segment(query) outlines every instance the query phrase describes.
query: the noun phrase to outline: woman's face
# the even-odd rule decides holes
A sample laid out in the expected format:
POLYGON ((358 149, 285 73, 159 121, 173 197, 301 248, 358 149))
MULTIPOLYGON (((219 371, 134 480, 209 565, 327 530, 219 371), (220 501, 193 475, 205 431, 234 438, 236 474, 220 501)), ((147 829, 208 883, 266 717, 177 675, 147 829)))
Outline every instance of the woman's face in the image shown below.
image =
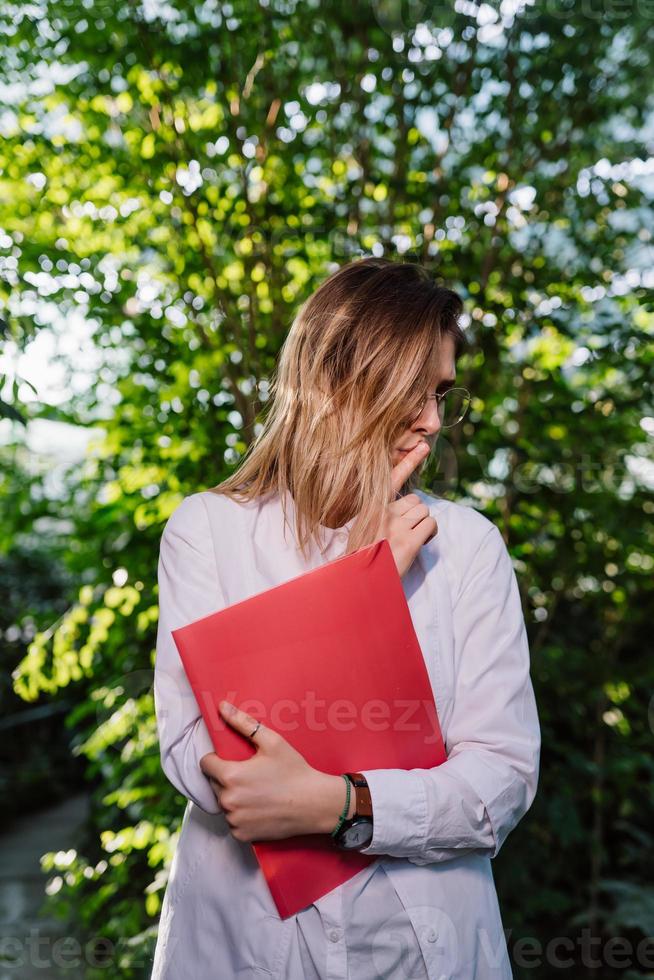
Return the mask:
MULTIPOLYGON (((405 452, 410 450, 422 439, 426 440, 432 450, 441 426, 437 400, 433 398, 428 398, 421 413, 402 434, 392 452, 392 464, 396 465, 404 456, 405 452)), ((436 376, 433 380, 431 387, 425 394, 432 395, 436 392, 443 392, 456 384, 456 368, 454 354, 454 341, 452 337, 446 335, 441 343, 440 358, 436 376)))

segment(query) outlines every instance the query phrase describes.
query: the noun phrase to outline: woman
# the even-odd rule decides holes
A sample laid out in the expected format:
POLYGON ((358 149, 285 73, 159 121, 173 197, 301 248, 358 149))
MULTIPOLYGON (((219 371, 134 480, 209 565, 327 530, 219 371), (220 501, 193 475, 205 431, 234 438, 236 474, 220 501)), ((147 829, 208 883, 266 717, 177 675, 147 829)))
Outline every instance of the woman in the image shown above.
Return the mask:
POLYGON ((467 392, 455 388, 456 361, 466 339, 457 322, 463 307, 456 292, 436 286, 416 264, 369 258, 348 263, 330 276, 299 310, 281 351, 271 407, 261 431, 236 473, 215 488, 187 496, 168 520, 161 539, 159 570, 159 625, 155 671, 155 700, 163 770, 188 801, 162 908, 153 980, 276 978, 421 978, 449 980, 502 980, 512 976, 490 862, 535 798, 541 736, 529 670, 529 651, 517 584, 508 551, 496 526, 477 510, 415 490, 420 468, 443 427, 457 423, 467 406, 467 392), (435 769, 364 769, 348 803, 346 776, 314 770, 281 734, 240 711, 221 708, 223 719, 249 738, 258 751, 239 763, 216 755, 170 634, 174 629, 383 537, 389 540, 430 677, 448 759, 435 769), (341 830, 366 808, 373 816, 359 822, 361 852, 376 857, 366 869, 292 917, 280 919, 249 842, 341 830))

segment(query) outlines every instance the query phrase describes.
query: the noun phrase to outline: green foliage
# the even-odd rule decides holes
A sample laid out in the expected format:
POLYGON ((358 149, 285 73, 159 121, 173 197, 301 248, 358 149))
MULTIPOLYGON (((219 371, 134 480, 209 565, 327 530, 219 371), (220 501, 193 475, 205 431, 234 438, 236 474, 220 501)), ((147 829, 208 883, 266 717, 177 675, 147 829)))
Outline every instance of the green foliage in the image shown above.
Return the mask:
MULTIPOLYGON (((6 5, 1 15, 5 47, 0 79, 9 86, 0 153, 0 289, 4 334, 22 350, 47 324, 61 331, 81 313, 92 325, 101 361, 93 385, 57 407, 38 403, 13 384, 0 411, 103 429, 82 465, 71 468, 57 497, 24 485, 23 427, 16 421, 0 491, 10 516, 2 530, 2 555, 30 536, 30 521, 45 519, 51 533, 39 546, 66 583, 66 607, 51 595, 14 675, 15 692, 28 702, 71 695, 68 730, 94 790, 91 832, 83 853, 45 856, 52 902, 88 939, 102 934, 114 944, 122 977, 144 977, 184 802, 160 773, 151 691, 157 607, 156 564, 160 527, 185 494, 218 483, 245 452, 265 408, 270 375, 294 310, 336 263, 373 251, 418 260, 464 296, 471 347, 459 366, 459 380, 475 395, 469 417, 444 440, 425 487, 478 507, 500 525, 514 558, 524 601, 543 736, 541 783, 537 800, 493 865, 506 924, 519 937, 577 936, 583 922, 604 937, 623 934, 635 943, 651 929, 651 893, 645 869, 652 859, 652 662, 648 656, 652 591, 652 333, 650 189, 640 175, 653 45, 647 11, 574 5, 529 5, 501 25, 495 5, 436 5, 249 2, 116 5, 93 0, 81 4, 6 5)), ((547 978, 548 964, 523 974, 547 978)), ((78 365, 67 357, 71 386, 78 365)))

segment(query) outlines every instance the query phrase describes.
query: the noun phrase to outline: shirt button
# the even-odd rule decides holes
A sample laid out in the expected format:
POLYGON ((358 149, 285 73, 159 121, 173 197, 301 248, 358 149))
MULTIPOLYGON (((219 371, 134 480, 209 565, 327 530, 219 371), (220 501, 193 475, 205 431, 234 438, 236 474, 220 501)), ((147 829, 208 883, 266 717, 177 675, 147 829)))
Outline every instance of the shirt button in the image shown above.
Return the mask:
POLYGON ((332 942, 336 942, 338 941, 340 937, 340 933, 338 930, 334 929, 330 932, 329 937, 332 942))
POLYGON ((430 942, 435 942, 438 937, 438 934, 434 929, 430 929, 430 930, 427 936, 427 941, 430 942))

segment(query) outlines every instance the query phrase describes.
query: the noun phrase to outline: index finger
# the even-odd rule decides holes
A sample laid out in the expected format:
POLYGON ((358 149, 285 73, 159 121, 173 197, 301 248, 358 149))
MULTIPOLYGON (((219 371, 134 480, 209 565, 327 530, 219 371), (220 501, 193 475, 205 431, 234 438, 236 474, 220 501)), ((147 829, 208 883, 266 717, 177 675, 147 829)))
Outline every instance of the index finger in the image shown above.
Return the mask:
POLYGON ((429 451, 429 445, 425 440, 421 440, 410 452, 404 454, 403 458, 392 468, 391 477, 392 489, 397 492, 404 484, 415 469, 426 457, 429 451))
POLYGON ((248 737, 257 748, 273 747, 277 733, 267 727, 263 723, 241 709, 227 701, 222 701, 219 705, 221 714, 230 725, 242 734, 248 737))

